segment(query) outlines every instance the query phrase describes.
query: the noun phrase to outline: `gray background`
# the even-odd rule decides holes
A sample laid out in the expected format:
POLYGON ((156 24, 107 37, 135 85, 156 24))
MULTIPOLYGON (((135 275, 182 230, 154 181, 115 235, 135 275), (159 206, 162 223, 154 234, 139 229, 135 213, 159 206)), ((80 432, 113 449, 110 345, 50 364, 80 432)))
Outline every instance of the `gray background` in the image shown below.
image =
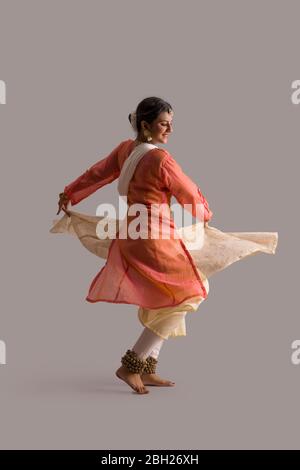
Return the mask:
MULTIPOLYGON (((298 172, 300 106, 291 104, 291 81, 299 79, 300 3, 291 1, 94 1, 0 1, 0 78, 7 84, 7 104, 0 106, 1 143, 1 301, 0 338, 7 343, 7 364, 0 366, 0 445, 2 449, 76 448, 89 449, 184 449, 299 448, 299 394, 300 366, 291 365, 291 342, 300 337, 300 324, 297 298, 299 273, 298 172), (187 320, 187 336, 166 341, 161 350, 158 373, 177 382, 174 388, 151 388, 148 395, 137 395, 114 375, 127 348, 132 346, 142 330, 135 306, 100 302, 93 304, 84 301, 91 281, 105 263, 82 247, 76 238, 48 233, 56 216, 58 193, 91 165, 108 154, 122 140, 134 137, 127 116, 142 98, 156 94, 174 106, 174 131, 166 147, 205 194, 214 213, 211 225, 225 231, 279 231, 279 241, 276 255, 259 254, 237 263, 211 278, 209 298, 187 320)), ((118 201, 116 180, 73 208, 94 215, 98 203, 118 201)))

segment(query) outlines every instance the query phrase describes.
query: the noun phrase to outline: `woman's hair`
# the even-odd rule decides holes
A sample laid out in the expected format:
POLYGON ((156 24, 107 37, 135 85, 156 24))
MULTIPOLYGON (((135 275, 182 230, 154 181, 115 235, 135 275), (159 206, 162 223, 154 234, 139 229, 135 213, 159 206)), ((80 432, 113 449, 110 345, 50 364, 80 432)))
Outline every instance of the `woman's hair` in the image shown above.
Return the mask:
MULTIPOLYGON (((156 97, 147 97, 141 101, 138 105, 136 109, 136 129, 138 133, 141 131, 141 123, 143 120, 150 124, 156 119, 161 112, 166 112, 170 113, 173 109, 171 105, 163 99, 156 97)), ((132 125, 131 118, 131 113, 127 117, 132 125)))

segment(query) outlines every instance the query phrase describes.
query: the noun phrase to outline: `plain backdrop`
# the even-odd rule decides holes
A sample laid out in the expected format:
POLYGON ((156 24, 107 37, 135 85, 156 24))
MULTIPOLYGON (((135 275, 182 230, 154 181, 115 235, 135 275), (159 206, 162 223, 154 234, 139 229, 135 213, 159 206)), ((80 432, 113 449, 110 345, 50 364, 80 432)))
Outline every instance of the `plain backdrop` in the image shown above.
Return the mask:
MULTIPOLYGON (((297 1, 143 1, 0 0, 0 77, 7 85, 7 103, 0 106, 1 283, 0 336, 7 348, 7 365, 0 365, 0 448, 7 449, 202 449, 299 448, 299 403, 300 367, 291 363, 291 343, 300 337, 298 294, 299 267, 298 174, 300 107, 291 102, 291 83, 299 78, 300 6, 297 1), (158 374, 176 382, 175 388, 150 388, 149 395, 137 395, 114 375, 124 352, 133 345, 142 330, 135 306, 100 302, 92 304, 85 301, 90 283, 105 262, 85 250, 75 237, 48 233, 57 212, 58 192, 108 153, 122 140, 135 137, 127 117, 146 96, 159 96, 172 104, 174 111, 174 131, 165 147, 201 189, 214 213, 210 225, 225 231, 276 231, 280 235, 276 255, 260 254, 238 262, 211 278, 209 296, 196 312, 187 315, 187 337, 166 340, 160 352, 158 374)), ((118 201, 116 180, 72 208, 93 215, 99 203, 118 201)))

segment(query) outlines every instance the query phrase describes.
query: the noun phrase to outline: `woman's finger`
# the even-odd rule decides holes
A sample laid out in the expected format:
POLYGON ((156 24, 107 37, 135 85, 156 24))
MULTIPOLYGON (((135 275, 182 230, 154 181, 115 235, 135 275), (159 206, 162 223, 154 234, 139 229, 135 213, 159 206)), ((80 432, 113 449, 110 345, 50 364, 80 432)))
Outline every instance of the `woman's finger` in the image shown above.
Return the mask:
POLYGON ((63 202, 61 199, 58 203, 59 208, 58 209, 57 216, 61 211, 63 206, 63 202))
POLYGON ((62 207, 62 209, 70 218, 71 215, 69 211, 64 207, 62 207))

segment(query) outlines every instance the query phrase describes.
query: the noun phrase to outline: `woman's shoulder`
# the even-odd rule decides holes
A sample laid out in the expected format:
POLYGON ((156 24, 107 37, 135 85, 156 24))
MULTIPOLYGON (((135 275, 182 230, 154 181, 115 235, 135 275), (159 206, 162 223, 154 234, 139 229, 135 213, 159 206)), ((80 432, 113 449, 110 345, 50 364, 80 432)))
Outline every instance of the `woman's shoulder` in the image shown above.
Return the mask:
POLYGON ((170 158, 170 153, 164 148, 158 147, 151 150, 152 157, 153 156, 162 163, 167 159, 170 158))
POLYGON ((126 140, 122 140, 118 145, 119 148, 127 147, 128 146, 133 142, 132 139, 124 139, 126 140))
MULTIPOLYGON (((151 153, 151 160, 154 161, 160 165, 161 164, 165 163, 166 161, 173 160, 172 156, 168 150, 164 148, 156 146, 148 151, 151 153)), ((122 141, 121 141, 119 145, 118 144, 118 149, 120 153, 121 158, 123 154, 127 154, 128 153, 127 149, 133 148, 133 139, 126 139, 122 141)))

